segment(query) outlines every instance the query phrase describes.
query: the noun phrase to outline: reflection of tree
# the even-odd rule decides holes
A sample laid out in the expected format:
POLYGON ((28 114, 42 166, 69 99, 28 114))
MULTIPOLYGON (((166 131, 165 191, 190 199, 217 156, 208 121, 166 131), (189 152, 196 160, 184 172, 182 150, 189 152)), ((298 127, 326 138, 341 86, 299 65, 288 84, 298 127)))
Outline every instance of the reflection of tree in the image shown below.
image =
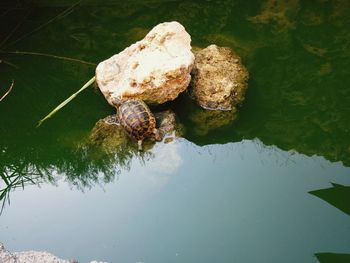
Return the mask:
POLYGON ((85 187, 91 186, 91 182, 97 182, 100 178, 104 184, 113 180, 116 174, 120 174, 121 170, 129 170, 133 158, 139 159, 143 164, 153 156, 148 150, 153 147, 154 144, 148 141, 145 141, 143 147, 145 151, 139 152, 135 141, 128 138, 123 130, 120 126, 108 124, 103 120, 98 121, 92 130, 89 136, 80 142, 74 151, 80 167, 76 169, 70 165, 66 169, 62 171, 66 174, 68 179, 75 184, 85 187), (77 171, 79 171, 80 176, 77 176, 77 171))
MULTIPOLYGON (((143 166, 147 162, 154 158, 154 154, 150 151, 156 143, 149 140, 145 140, 143 146, 143 151, 139 151, 135 140, 129 139, 121 126, 108 122, 116 115, 112 115, 98 121, 88 135, 82 137, 77 140, 74 136, 68 143, 67 141, 62 145, 50 140, 44 141, 40 133, 32 138, 36 142, 35 149, 30 151, 26 150, 26 145, 19 145, 23 151, 20 159, 15 157, 19 148, 2 146, 0 141, 0 173, 1 177, 0 186, 4 185, 0 193, 0 201, 3 201, 3 206, 9 198, 10 192, 18 187, 24 188, 25 185, 46 182, 54 183, 63 177, 69 184, 81 190, 85 188, 90 188, 95 185, 102 185, 111 182, 120 174, 122 170, 129 170, 133 160, 139 160, 143 166), (50 144, 54 151, 50 149, 50 144)), ((175 129, 174 114, 169 111, 157 113, 156 117, 162 127, 159 127, 165 134, 172 133, 175 129)))
POLYGON ((129 170, 132 159, 138 159, 142 163, 149 161, 153 156, 151 152, 147 151, 153 147, 154 143, 149 142, 145 142, 144 146, 145 152, 139 152, 135 141, 128 139, 120 126, 108 125, 101 119, 92 130, 90 135, 86 136, 78 144, 74 137, 66 144, 61 145, 49 140, 43 140, 41 134, 37 137, 32 135, 33 142, 36 142, 34 149, 28 150, 28 146, 24 142, 16 147, 8 147, 6 143, 2 146, 0 142, 0 184, 0 201, 2 201, 2 209, 9 198, 10 192, 19 187, 23 188, 27 185, 32 184, 38 184, 44 182, 54 183, 63 177, 69 184, 79 189, 90 188, 95 185, 100 185, 111 182, 119 175, 122 170, 129 170), (17 151, 21 151, 21 155, 17 158, 17 151))
MULTIPOLYGON (((137 143, 135 140, 129 138, 117 120, 115 113, 97 122, 88 135, 82 136, 78 139, 74 136, 61 144, 49 139, 46 142, 40 132, 35 136, 36 131, 32 135, 33 142, 36 142, 35 149, 28 150, 24 142, 20 147, 23 151, 20 159, 15 158, 18 148, 2 146, 0 141, 0 173, 3 183, 0 180, 0 186, 4 184, 5 187, 1 189, 0 199, 4 204, 9 198, 10 191, 15 189, 20 186, 23 187, 28 184, 37 184, 43 182, 55 183, 62 178, 71 185, 83 191, 86 188, 90 188, 95 185, 100 185, 108 183, 114 180, 120 174, 122 170, 129 170, 131 166, 131 161, 138 160, 143 165, 152 160, 157 156, 150 150, 156 145, 154 141, 147 139, 143 142, 143 151, 139 151, 137 143), (53 152, 50 146, 55 150, 53 152)), ((154 113, 157 123, 157 128, 164 137, 164 141, 175 139, 181 132, 181 128, 176 126, 175 115, 171 110, 154 113)), ((165 174, 172 173, 178 166, 181 162, 181 158, 174 152, 174 147, 169 147, 165 153, 159 152, 160 156, 155 161, 157 167, 154 170, 165 174)))
POLYGON ((9 165, 2 170, 4 171, 0 171, 0 178, 3 180, 0 184, 0 202, 2 202, 0 213, 1 214, 7 201, 10 204, 10 192, 20 186, 23 190, 26 185, 36 184, 43 181, 43 180, 50 181, 52 180, 51 173, 48 173, 47 169, 38 170, 36 167, 28 165, 22 163, 18 166, 13 165, 9 165))
MULTIPOLYGON (((88 138, 74 148, 70 149, 63 149, 65 155, 54 155, 50 158, 35 160, 33 156, 29 153, 25 156, 21 155, 21 159, 14 158, 9 150, 0 150, 0 180, 0 200, 3 209, 6 202, 9 201, 10 192, 19 187, 23 188, 27 185, 38 184, 45 182, 54 183, 63 177, 69 184, 81 190, 85 188, 90 188, 95 185, 100 185, 108 183, 112 181, 119 175, 121 171, 130 169, 131 159, 138 159, 142 163, 148 162, 153 155, 149 152, 139 152, 135 142, 126 139, 118 145, 107 144, 106 142, 112 138, 101 139, 98 143, 88 138)), ((35 149, 38 151, 45 150, 45 145, 37 145, 37 147, 44 147, 43 149, 35 149)), ((149 149, 153 145, 146 143, 145 147, 149 149)), ((39 155, 36 157, 40 158, 43 156, 39 155)))

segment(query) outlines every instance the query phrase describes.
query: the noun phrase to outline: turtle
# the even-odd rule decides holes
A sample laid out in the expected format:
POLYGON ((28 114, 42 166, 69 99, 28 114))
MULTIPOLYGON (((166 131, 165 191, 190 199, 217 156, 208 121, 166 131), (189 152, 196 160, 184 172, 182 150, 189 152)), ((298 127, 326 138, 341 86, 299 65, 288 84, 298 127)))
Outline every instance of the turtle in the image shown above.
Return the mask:
POLYGON ((145 138, 150 138, 159 141, 161 140, 161 135, 156 127, 156 122, 155 118, 153 114, 149 108, 142 100, 138 99, 129 99, 119 105, 117 112, 119 121, 121 125, 129 136, 137 140, 138 144, 138 149, 142 151, 142 143, 145 138))

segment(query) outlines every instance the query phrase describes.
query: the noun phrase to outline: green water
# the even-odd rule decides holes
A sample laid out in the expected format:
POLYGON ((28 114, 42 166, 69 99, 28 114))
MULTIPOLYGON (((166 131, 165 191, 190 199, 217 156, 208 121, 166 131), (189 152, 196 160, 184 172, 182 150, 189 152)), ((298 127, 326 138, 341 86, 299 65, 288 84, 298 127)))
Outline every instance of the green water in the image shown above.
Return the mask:
POLYGON ((0 104, 0 188, 5 206, 0 217, 0 239, 10 251, 31 250, 47 250, 63 258, 89 262, 94 259, 112 262, 319 262, 347 262, 349 256, 323 253, 350 254, 350 85, 350 4, 345 1, 226 1, 119 1, 86 1, 49 23, 44 24, 71 6, 75 2, 37 0, 32 3, 17 1, 3 1, 0 5, 0 98, 15 79, 13 90, 0 104), (204 122, 206 115, 185 94, 162 108, 173 108, 184 129, 184 135, 170 144, 158 143, 145 155, 126 149, 105 150, 88 147, 87 139, 96 121, 114 112, 96 88, 87 90, 40 128, 35 128, 37 121, 94 75, 94 66, 50 57, 14 54, 8 51, 20 51, 46 53, 98 63, 140 39, 154 26, 162 21, 180 21, 191 35, 193 45, 203 47, 212 43, 233 48, 240 55, 250 74, 246 99, 237 120, 220 128, 204 122))

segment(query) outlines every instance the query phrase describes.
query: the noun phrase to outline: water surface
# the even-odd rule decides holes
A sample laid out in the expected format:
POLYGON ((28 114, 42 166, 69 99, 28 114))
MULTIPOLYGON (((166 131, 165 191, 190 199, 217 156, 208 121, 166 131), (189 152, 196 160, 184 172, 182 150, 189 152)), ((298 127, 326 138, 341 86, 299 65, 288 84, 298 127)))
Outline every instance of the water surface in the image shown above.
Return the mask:
POLYGON ((94 259, 115 262, 316 262, 336 262, 332 255, 318 253, 350 253, 349 187, 350 183, 350 77, 348 73, 350 52, 350 5, 341 1, 267 1, 263 3, 238 1, 130 1, 126 3, 115 1, 85 1, 62 14, 74 2, 41 0, 31 4, 5 2, 0 5, 1 40, 0 91, 1 96, 14 78, 14 89, 0 104, 0 189, 7 189, 4 210, 0 217, 0 239, 10 251, 29 250, 47 250, 63 258, 74 258, 84 263, 94 259), (40 128, 34 128, 38 120, 93 76, 95 66, 44 56, 10 53, 15 51, 51 54, 97 63, 140 39, 154 26, 161 22, 174 20, 181 22, 191 35, 193 45, 204 47, 212 43, 233 48, 242 58, 250 73, 249 86, 246 100, 235 122, 220 126, 203 121, 207 115, 186 94, 164 107, 173 109, 184 128, 184 135, 170 144, 159 143, 144 155, 128 149, 117 150, 89 148, 88 137, 96 121, 114 112, 96 88, 87 90, 40 128))

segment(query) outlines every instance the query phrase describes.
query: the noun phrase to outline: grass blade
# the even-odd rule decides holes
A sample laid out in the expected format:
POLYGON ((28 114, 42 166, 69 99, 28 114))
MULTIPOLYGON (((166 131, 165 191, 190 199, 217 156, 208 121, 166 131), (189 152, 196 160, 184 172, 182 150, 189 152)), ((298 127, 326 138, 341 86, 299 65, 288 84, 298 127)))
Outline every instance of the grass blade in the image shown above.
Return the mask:
POLYGON ((45 121, 51 117, 57 112, 70 102, 72 100, 81 92, 87 88, 92 84, 95 82, 95 76, 89 80, 89 81, 84 84, 82 88, 80 88, 77 92, 73 94, 68 98, 60 104, 46 116, 37 123, 39 124, 35 127, 38 127, 45 121))
MULTIPOLYGON (((58 59, 74 62, 79 62, 77 63, 85 64, 93 66, 96 66, 96 63, 91 62, 73 58, 61 56, 50 54, 36 52, 18 51, 8 51, 0 50, 0 53, 9 54, 26 55, 41 56, 58 59)), ((16 67, 17 66, 13 64, 3 60, 0 60, 1 63, 2 61, 5 65, 6 64, 16 67)))

